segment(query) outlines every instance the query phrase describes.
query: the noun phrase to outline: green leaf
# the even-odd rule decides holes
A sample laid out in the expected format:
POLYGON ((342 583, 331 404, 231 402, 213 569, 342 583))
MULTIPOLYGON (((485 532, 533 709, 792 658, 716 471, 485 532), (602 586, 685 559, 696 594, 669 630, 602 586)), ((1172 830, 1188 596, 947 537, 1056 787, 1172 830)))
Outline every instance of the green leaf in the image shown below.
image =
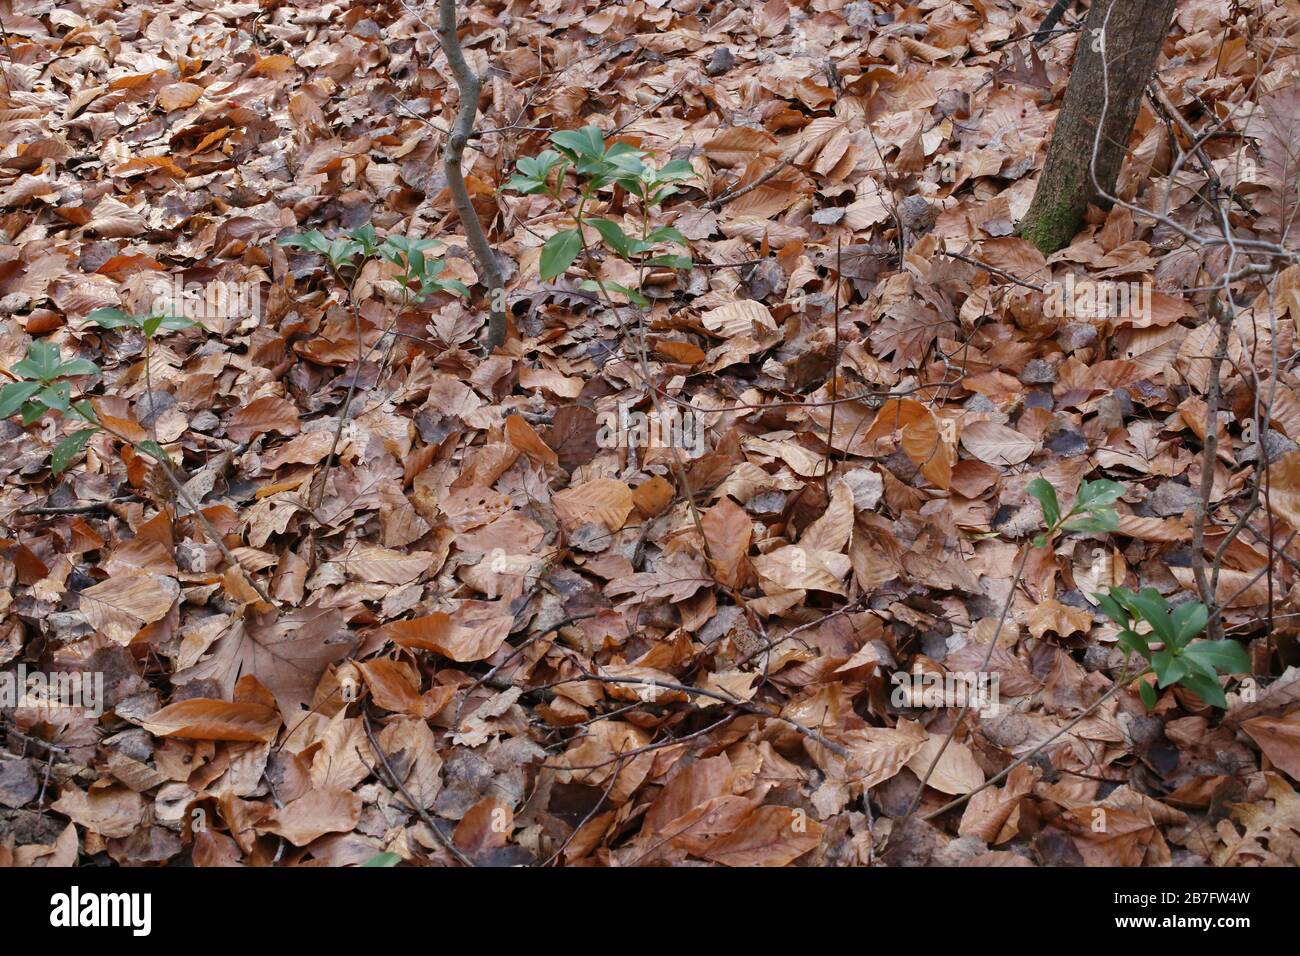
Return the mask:
POLYGON ((1159 688, 1163 688, 1175 683, 1188 676, 1190 672, 1187 664, 1169 649, 1154 652, 1151 658, 1151 663, 1158 679, 1159 688))
POLYGON ((92 423, 97 423, 97 417, 93 407, 89 400, 83 399, 71 404, 73 412, 85 420, 92 423))
POLYGON ((396 867, 401 861, 401 857, 395 853, 387 852, 383 852, 372 857, 360 866, 365 867, 396 867))
POLYGON ((1143 680, 1139 682, 1139 692, 1142 699, 1148 710, 1153 710, 1156 706, 1158 700, 1158 696, 1156 690, 1149 682, 1143 680))
POLYGON ((1174 608, 1171 614, 1171 622, 1175 636, 1175 641, 1180 648, 1185 646, 1189 641, 1203 630, 1208 620, 1208 614, 1206 606, 1199 602, 1191 601, 1174 608))
POLYGON ((579 287, 586 291, 603 291, 607 293, 611 291, 624 295, 631 302, 642 307, 648 306, 649 302, 646 297, 636 290, 615 282, 597 282, 593 280, 583 280, 579 287))
POLYGON ((1120 648, 1128 653, 1137 653, 1149 662, 1153 659, 1153 654, 1144 636, 1133 630, 1125 629, 1119 633, 1117 644, 1120 648))
POLYGON ((539 268, 541 281, 549 281, 564 273, 574 261, 581 250, 581 236, 576 228, 557 233, 547 240, 542 249, 539 268))
POLYGON ((337 267, 350 264, 355 257, 364 253, 364 249, 361 243, 354 240, 338 237, 332 241, 329 245, 327 254, 332 263, 337 267))
POLYGON ((161 328, 166 330, 173 331, 186 329, 198 326, 201 327, 201 323, 195 320, 186 317, 173 315, 167 315, 162 317, 161 328))
POLYGON ((27 356, 12 366, 11 371, 25 378, 38 380, 48 383, 58 376, 61 362, 58 346, 46 341, 38 340, 29 344, 27 356))
POLYGON ((692 268, 693 264, 693 260, 688 256, 664 255, 653 257, 645 261, 645 265, 652 266, 686 270, 692 268))
POLYGON ((464 283, 458 280, 429 280, 424 284, 423 288, 427 294, 440 291, 451 291, 462 297, 469 297, 470 291, 464 283))
POLYGON ((688 160, 676 160, 668 162, 655 173, 654 183, 662 183, 697 178, 698 176, 688 160))
POLYGON ((1252 670, 1252 665, 1248 654, 1242 646, 1235 641, 1228 639, 1214 641, 1202 641, 1189 645, 1183 650, 1182 655, 1204 663, 1226 674, 1249 674, 1252 670))
POLYGON ((82 358, 73 358, 60 364, 57 371, 60 376, 70 377, 77 376, 99 374, 101 369, 93 362, 82 358))
POLYGON ((1227 703, 1222 687, 1217 679, 1213 679, 1200 673, 1186 675, 1180 683, 1195 693, 1208 704, 1226 709, 1227 703))
POLYGON ((61 412, 68 412, 71 398, 71 384, 65 381, 57 381, 44 389, 36 395, 33 400, 43 403, 47 408, 61 412))
POLYGON ((1032 480, 1027 487, 1027 491, 1039 501, 1047 527, 1054 527, 1060 520, 1060 508, 1054 487, 1044 478, 1040 477, 1032 480))
POLYGON ((1032 540, 1032 546, 1036 548, 1046 547, 1048 543, 1047 535, 1039 532, 1032 540))
POLYGON ((1125 602, 1129 609, 1149 623, 1160 640, 1170 645, 1175 644, 1176 636, 1169 615, 1168 604, 1158 592, 1151 588, 1145 588, 1135 595, 1130 592, 1125 602))
POLYGON ((278 240, 281 246, 292 248, 300 248, 323 255, 328 254, 329 242, 319 230, 312 230, 305 233, 291 235, 278 240))
POLYGON ((87 317, 87 321, 91 323, 107 329, 114 329, 136 324, 136 318, 116 308, 99 308, 91 312, 87 317))
POLYGON ((58 443, 53 450, 51 457, 51 467, 53 476, 57 477, 70 465, 72 461, 83 449, 91 437, 97 432, 97 428, 83 428, 73 433, 58 443))
POLYGON ((653 243, 664 242, 674 242, 685 246, 686 242, 685 238, 679 230, 670 226, 661 226, 653 230, 647 234, 646 241, 653 243))
POLYGON ((535 195, 546 191, 546 184, 538 179, 521 175, 516 173, 504 184, 503 189, 507 191, 517 192, 526 195, 535 195))
POLYGON ((1122 628, 1127 628, 1131 617, 1118 601, 1110 595, 1102 593, 1094 593, 1093 598, 1097 601, 1098 605, 1105 615, 1122 628))
POLYGON ((1112 509, 1098 509, 1085 516, 1068 519, 1062 527, 1062 531, 1073 532, 1084 532, 1107 533, 1114 531, 1118 526, 1118 514, 1112 509))
POLYGON ((46 406, 38 400, 33 398, 21 409, 21 421, 24 426, 29 426, 41 418, 48 410, 46 406))
POLYGON ((0 419, 8 418, 12 415, 34 394, 42 388, 42 383, 38 381, 19 381, 7 385, 0 389, 0 419))
POLYGON ((551 135, 551 141, 556 145, 571 152, 577 156, 589 159, 601 158, 605 156, 604 140, 603 135, 599 128, 592 125, 588 125, 578 130, 569 130, 559 131, 551 135))
POLYGON ((595 228, 606 243, 623 258, 627 258, 632 254, 631 239, 623 231, 619 225, 608 219, 598 218, 583 221, 595 228))
POLYGON ((1101 479, 1093 481, 1082 481, 1073 511, 1088 511, 1113 505, 1124 492, 1125 488, 1121 483, 1106 479, 1101 479))

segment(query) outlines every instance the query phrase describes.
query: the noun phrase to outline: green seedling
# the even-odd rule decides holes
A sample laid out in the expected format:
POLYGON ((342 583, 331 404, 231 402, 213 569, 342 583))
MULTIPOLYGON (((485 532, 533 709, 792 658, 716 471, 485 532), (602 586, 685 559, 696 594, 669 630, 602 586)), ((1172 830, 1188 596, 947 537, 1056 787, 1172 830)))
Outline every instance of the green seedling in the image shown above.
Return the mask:
MULTIPOLYGON (((562 230, 549 238, 542 247, 539 270, 542 281, 550 281, 566 273, 586 246, 582 230, 588 226, 598 234, 602 246, 618 257, 640 268, 690 269, 693 260, 687 255, 654 250, 658 247, 676 245, 687 249, 685 237, 673 226, 650 227, 650 211, 679 190, 676 184, 697 176, 687 160, 675 160, 657 168, 646 161, 648 153, 622 142, 606 146, 602 132, 594 126, 556 132, 549 137, 554 148, 518 161, 515 172, 504 188, 527 195, 547 195, 563 206, 566 177, 571 170, 578 181, 574 228, 562 230), (629 236, 618 223, 606 218, 588 217, 585 213, 599 192, 615 186, 640 199, 642 219, 640 236, 629 236)), ((650 304, 643 291, 612 282, 584 280, 581 287, 589 291, 617 292, 641 308, 650 304)))

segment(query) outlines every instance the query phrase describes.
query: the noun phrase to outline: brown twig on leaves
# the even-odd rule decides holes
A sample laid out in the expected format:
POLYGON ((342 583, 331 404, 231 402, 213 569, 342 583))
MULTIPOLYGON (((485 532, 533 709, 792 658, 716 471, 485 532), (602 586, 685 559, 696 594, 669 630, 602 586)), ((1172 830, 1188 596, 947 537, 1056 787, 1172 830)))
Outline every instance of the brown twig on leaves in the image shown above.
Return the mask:
POLYGON ((371 748, 383 769, 408 806, 430 829, 441 845, 459 862, 464 866, 473 868, 474 864, 470 858, 454 844, 453 840, 443 832, 427 811, 414 799, 392 767, 388 757, 380 745, 367 713, 363 707, 361 715, 364 730, 371 748))
MULTIPOLYGON (((193 499, 177 477, 165 458, 140 445, 125 435, 100 421, 94 423, 106 432, 129 446, 138 454, 146 455, 157 463, 178 497, 189 510, 232 568, 242 570, 241 565, 205 516, 197 502, 193 499)), ((251 575, 243 575, 261 600, 271 607, 277 606, 261 584, 251 575)))
POLYGON ((453 730, 459 730, 463 709, 473 691, 484 685, 494 686, 493 681, 499 672, 538 640, 571 624, 597 616, 593 613, 567 617, 551 626, 540 630, 515 647, 507 658, 480 677, 465 690, 458 705, 451 725, 453 730))
POLYGON ((455 208, 465 230, 467 240, 488 290, 490 316, 486 344, 489 352, 504 343, 506 332, 506 318, 504 310, 504 286, 499 264, 470 197, 462 171, 463 153, 472 135, 477 112, 482 80, 467 63, 458 38, 456 0, 439 0, 439 21, 438 36, 459 91, 460 101, 457 115, 444 149, 444 171, 455 208))
POLYGON ((1146 668, 1130 679, 1119 679, 1089 707, 1063 727, 1033 749, 1010 764, 1003 770, 970 792, 958 797, 937 809, 925 815, 922 819, 927 822, 935 819, 948 811, 964 804, 978 793, 1002 781, 1016 768, 1030 761, 1052 743, 1067 733, 1097 710, 1104 702, 1112 697, 1121 689, 1130 685, 1150 672, 1150 668, 1146 668))
POLYGON ((742 187, 732 190, 725 190, 718 196, 706 203, 706 208, 716 211, 725 205, 755 190, 776 176, 793 162, 790 158, 783 158, 752 182, 742 187))
MULTIPOLYGON (((1018 562, 1008 595, 978 672, 982 673, 986 672, 1009 614, 1029 556, 1033 548, 1032 544, 1026 546, 1018 562)), ((972 698, 968 695, 943 743, 928 767, 915 796, 911 802, 902 819, 906 820, 914 813, 922 798, 924 790, 942 757, 954 738, 971 707, 972 698)))
MULTIPOLYGON (((1218 447, 1218 410, 1221 392, 1220 372, 1226 358, 1231 330, 1231 315, 1216 295, 1211 301, 1211 310, 1218 327, 1218 333, 1215 351, 1210 361, 1209 388, 1206 400, 1206 433, 1203 446, 1202 471, 1199 493, 1199 504, 1193 529, 1191 561, 1195 580, 1203 603, 1212 611, 1217 609, 1214 586, 1207 575, 1204 551, 1205 530, 1211 502, 1218 447)), ((1218 636, 1212 618, 1209 636, 1213 640, 1218 636)))
POLYGON ((704 697, 737 707, 746 713, 786 723, 799 733, 845 759, 849 758, 849 750, 803 724, 778 712, 774 713, 760 706, 717 691, 646 678, 618 678, 588 673, 584 673, 577 677, 568 679, 549 686, 576 681, 590 680, 609 684, 643 686, 704 697))

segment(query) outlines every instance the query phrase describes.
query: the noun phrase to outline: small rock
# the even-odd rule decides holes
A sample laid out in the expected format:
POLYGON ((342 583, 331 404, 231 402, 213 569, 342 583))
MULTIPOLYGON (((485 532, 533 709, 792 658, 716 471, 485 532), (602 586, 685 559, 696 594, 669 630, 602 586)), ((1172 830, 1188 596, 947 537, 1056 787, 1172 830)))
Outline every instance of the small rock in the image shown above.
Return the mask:
POLYGON ((209 410, 204 410, 197 413, 191 421, 191 427, 198 432, 208 433, 214 430, 220 423, 218 416, 209 410))
POLYGON ((1067 457, 1077 456, 1087 451, 1088 443, 1082 435, 1072 431, 1061 431, 1048 442, 1047 447, 1054 453, 1067 457))
POLYGON ((24 758, 0 758, 0 804, 13 809, 23 806, 37 796, 39 789, 37 774, 31 761, 24 758))
POLYGON ((1080 323, 1070 323, 1062 328, 1057 335, 1057 342, 1066 353, 1094 345, 1097 340, 1097 330, 1091 325, 1080 323))
POLYGON ((1034 359, 1027 363, 1019 379, 1024 384, 1054 384, 1057 380, 1057 370, 1052 364, 1043 359, 1034 359))
POLYGON ((869 468, 858 468, 845 473, 844 480, 849 486, 853 495, 855 511, 864 512, 873 510, 878 504, 883 494, 883 481, 880 475, 869 468))
MULTIPOLYGON (((1266 464, 1274 462, 1283 456, 1300 448, 1296 443, 1282 434, 1270 428, 1264 432, 1263 437, 1264 458, 1266 464)), ((1243 464, 1252 461, 1257 461, 1260 456, 1260 443, 1255 443, 1244 448, 1239 455, 1239 463, 1243 464)))
POLYGON ((177 404, 176 400, 171 394, 164 391, 146 391, 137 399, 136 408, 137 420, 142 426, 149 427, 165 412, 177 404))
POLYGON ((187 540, 181 542, 176 549, 176 561, 179 568, 188 573, 202 573, 213 570, 220 564, 221 555, 218 549, 211 545, 203 545, 187 540))
POLYGON ((1166 481, 1159 485, 1149 500, 1151 512, 1160 517, 1168 517, 1179 516, 1189 511, 1195 512, 1200 504, 1199 494, 1187 485, 1174 481, 1166 481))
POLYGON ((770 491, 756 495, 745 504, 745 510, 751 514, 757 516, 779 514, 784 508, 787 496, 783 491, 770 491))
POLYGON ((722 46, 715 49, 710 61, 705 68, 705 73, 711 77, 718 77, 728 72, 736 65, 736 60, 728 47, 722 46))
POLYGON ((1025 394, 1024 403, 1026 408, 1041 408, 1050 411, 1055 407, 1055 399, 1049 390, 1031 390, 1025 394))
POLYGON ((923 235, 932 229, 937 218, 937 212, 934 206, 923 197, 918 195, 913 195, 905 198, 899 205, 897 210, 901 223, 906 231, 913 236, 923 235))
POLYGON ((55 640, 60 643, 69 643, 89 636, 95 632, 81 611, 54 612, 47 617, 46 621, 55 640))

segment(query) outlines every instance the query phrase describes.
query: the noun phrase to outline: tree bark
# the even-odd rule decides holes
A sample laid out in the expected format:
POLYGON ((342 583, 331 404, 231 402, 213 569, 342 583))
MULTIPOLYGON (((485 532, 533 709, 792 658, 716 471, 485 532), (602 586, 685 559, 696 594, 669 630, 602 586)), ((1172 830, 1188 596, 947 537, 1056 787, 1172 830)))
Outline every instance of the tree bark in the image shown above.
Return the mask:
POLYGON ((1072 72, 1052 136, 1043 173, 1020 233, 1047 255, 1067 245, 1081 227, 1089 202, 1096 201, 1104 208, 1110 206, 1102 194, 1113 194, 1146 86, 1158 60, 1175 7, 1175 0, 1093 0, 1079 39, 1072 72))
POLYGON ((466 238, 481 273, 481 279, 488 289, 490 315, 486 345, 489 352, 504 342, 506 331, 503 282, 498 262, 474 207, 462 173, 462 162, 464 150, 473 132, 478 110, 481 81, 466 61, 458 39, 456 0, 439 0, 439 27, 437 33, 459 91, 459 109, 444 150, 444 169, 453 202, 466 233, 466 238))

